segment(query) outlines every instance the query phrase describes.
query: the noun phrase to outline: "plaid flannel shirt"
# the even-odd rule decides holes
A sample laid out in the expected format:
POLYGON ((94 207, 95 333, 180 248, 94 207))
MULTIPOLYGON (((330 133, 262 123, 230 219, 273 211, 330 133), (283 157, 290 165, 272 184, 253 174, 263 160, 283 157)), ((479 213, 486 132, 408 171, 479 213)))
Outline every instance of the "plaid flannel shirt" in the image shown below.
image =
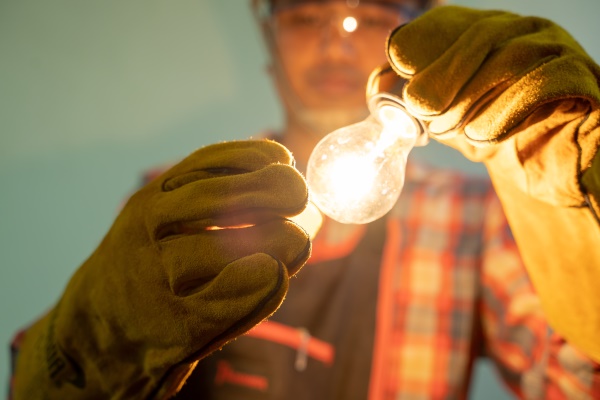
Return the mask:
MULTIPOLYGON (((398 204, 387 217, 385 242, 380 269, 373 349, 368 398, 372 400, 466 398, 474 359, 486 355, 494 361, 505 383, 518 398, 537 399, 600 399, 600 366, 581 354, 551 330, 545 320, 537 297, 525 270, 498 200, 487 180, 467 178, 460 174, 409 164, 405 187, 398 204)), ((353 251, 365 231, 361 226, 343 243, 328 243, 325 226, 315 240, 312 263, 343 256, 353 251)), ((335 348, 301 331, 293 332, 286 344, 290 346, 307 344, 309 353, 326 365, 335 365, 335 348)), ((219 364, 214 385, 240 384, 265 392, 270 384, 266 378, 232 371, 227 364, 219 364)), ((267 339, 275 332, 288 329, 272 321, 266 321, 248 334, 249 338, 267 339)), ((16 335, 12 347, 14 361, 18 356, 18 344, 25 332, 16 335)), ((152 179, 159 171, 152 171, 145 178, 152 179)))
POLYGON ((535 399, 600 399, 600 366, 584 356, 553 332, 546 322, 537 296, 528 277, 498 199, 487 180, 467 179, 463 176, 413 165, 408 171, 407 186, 398 205, 388 220, 388 241, 383 260, 377 329, 370 395, 370 399, 434 399, 466 397, 473 359, 478 356, 488 356, 494 361, 506 385, 518 398, 535 399))

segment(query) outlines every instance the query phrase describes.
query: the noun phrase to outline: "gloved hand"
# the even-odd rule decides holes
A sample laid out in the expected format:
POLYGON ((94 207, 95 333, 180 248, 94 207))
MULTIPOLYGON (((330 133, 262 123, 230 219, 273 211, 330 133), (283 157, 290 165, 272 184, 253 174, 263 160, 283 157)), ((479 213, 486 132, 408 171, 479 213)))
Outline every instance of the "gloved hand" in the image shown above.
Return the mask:
MULTIPOLYGON (((414 115, 428 122, 431 136, 458 149, 472 160, 485 162, 501 175, 535 198, 554 205, 579 207, 586 203, 581 185, 581 176, 591 165, 600 143, 600 90, 598 86, 600 68, 568 33, 551 21, 535 17, 525 17, 502 11, 482 11, 453 6, 435 8, 414 21, 399 28, 389 37, 388 50, 390 64, 398 74, 410 80, 403 90, 403 98, 414 115)), ((600 198, 600 187, 589 187, 593 197, 600 198)))
POLYGON ((301 175, 294 169, 292 156, 284 147, 270 140, 226 142, 202 148, 148 184, 132 196, 95 252, 75 273, 55 308, 27 331, 17 362, 14 388, 14 400, 57 399, 119 399, 166 398, 176 391, 198 360, 251 328, 276 310, 286 294, 289 279, 306 261, 310 253, 310 242, 305 231, 286 218, 301 212, 307 204, 307 188, 301 175))
POLYGON ((453 6, 435 8, 390 34, 387 50, 390 64, 397 74, 408 80, 401 94, 409 110, 428 125, 431 137, 458 149, 471 160, 485 162, 504 209, 528 271, 541 301, 546 317, 553 328, 573 345, 600 363, 600 299, 597 290, 600 280, 600 155, 600 69, 571 36, 551 21, 499 11, 482 11, 453 6))

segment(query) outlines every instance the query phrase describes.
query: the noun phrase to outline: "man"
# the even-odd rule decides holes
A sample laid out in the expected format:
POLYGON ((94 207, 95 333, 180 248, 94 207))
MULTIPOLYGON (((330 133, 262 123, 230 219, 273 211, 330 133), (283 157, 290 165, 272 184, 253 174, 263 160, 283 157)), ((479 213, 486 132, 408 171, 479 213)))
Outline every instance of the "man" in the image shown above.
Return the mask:
MULTIPOLYGON (((288 288, 288 278, 307 262, 311 243, 306 232, 288 220, 303 209, 308 199, 303 181, 286 149, 267 141, 221 143, 202 149, 156 177, 130 199, 98 249, 74 276, 58 306, 25 333, 16 363, 15 398, 163 398, 179 390, 175 398, 232 399, 270 398, 313 399, 453 398, 467 396, 473 359, 483 354, 492 357, 515 395, 526 398, 592 398, 600 396, 599 367, 590 358, 595 348, 583 339, 579 350, 549 326, 545 315, 553 303, 543 310, 523 265, 501 207, 488 182, 418 165, 409 165, 402 198, 387 216, 367 226, 343 225, 327 219, 312 243, 312 256, 288 288), (247 334, 214 351, 249 330, 247 334), (281 306, 266 322, 259 323, 281 306)), ((484 57, 483 43, 508 43, 504 27, 519 28, 521 34, 541 31, 541 24, 506 15, 451 8, 427 14, 405 27, 394 30, 431 5, 406 1, 277 1, 253 2, 272 56, 271 70, 286 112, 286 126, 276 139, 292 151, 298 168, 303 171, 312 147, 330 130, 365 117, 364 85, 372 70, 389 60, 396 73, 410 78, 403 94, 412 112, 428 121, 430 135, 446 140, 473 158, 485 160, 501 189, 505 187, 504 174, 495 175, 501 154, 514 146, 476 148, 447 133, 463 129, 473 143, 482 131, 475 126, 501 96, 489 89, 497 80, 495 64, 468 69, 471 60, 497 61, 502 50, 484 57), (455 75, 426 74, 440 64, 455 75), (483 49, 469 52, 480 37, 483 49), (467 37, 466 44, 453 48, 451 44, 467 37), (422 95, 433 85, 438 91, 422 95), (437 31, 445 33, 431 42, 437 31)), ((550 124, 558 105, 550 109, 527 109, 524 116, 530 128, 540 121, 550 124)), ((516 123, 496 109, 490 136, 496 126, 516 123)), ((501 74, 527 59, 520 53, 501 66, 501 74)), ((595 133, 593 113, 576 128, 595 133)), ((491 142, 512 143, 499 134, 486 138, 491 142)), ((579 109, 572 105, 568 122, 576 121, 579 109)), ((588 160, 596 153, 581 145, 588 160)), ((538 273, 535 257, 528 267, 538 273)), ((533 155, 548 147, 538 143, 533 155)))

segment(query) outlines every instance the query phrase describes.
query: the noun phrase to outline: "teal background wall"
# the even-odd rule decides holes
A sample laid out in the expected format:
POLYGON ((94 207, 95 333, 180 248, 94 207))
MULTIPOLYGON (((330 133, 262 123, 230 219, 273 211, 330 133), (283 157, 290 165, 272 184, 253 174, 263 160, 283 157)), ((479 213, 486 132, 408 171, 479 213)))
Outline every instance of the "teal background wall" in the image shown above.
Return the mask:
MULTIPOLYGON (((120 203, 137 184, 140 172, 146 168, 181 158, 200 146, 221 140, 247 137, 265 128, 279 126, 281 113, 264 69, 265 57, 245 0, 126 0, 81 1, 69 0, 0 0, 0 393, 6 392, 9 369, 8 345, 13 332, 33 320, 56 301, 71 274, 93 250, 111 224, 120 203)), ((599 0, 457 0, 452 3, 484 8, 500 8, 552 18, 573 33, 596 60, 600 60, 600 26, 596 20, 600 12, 599 0)), ((508 399, 487 363, 478 364, 472 399, 508 399)), ((481 167, 463 160, 456 152, 434 143, 416 153, 415 157, 434 157, 434 162, 482 173, 481 167)))

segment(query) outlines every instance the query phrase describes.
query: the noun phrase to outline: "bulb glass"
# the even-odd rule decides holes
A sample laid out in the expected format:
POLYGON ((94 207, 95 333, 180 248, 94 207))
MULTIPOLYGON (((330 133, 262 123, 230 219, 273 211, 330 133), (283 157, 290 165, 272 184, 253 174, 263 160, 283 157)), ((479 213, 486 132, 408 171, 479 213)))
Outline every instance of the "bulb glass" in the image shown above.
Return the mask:
POLYGON ((307 170, 307 178, 312 200, 324 214, 340 222, 358 224, 367 223, 379 218, 389 211, 398 199, 404 183, 405 168, 407 155, 415 144, 418 133, 414 120, 402 109, 391 105, 382 105, 368 118, 361 122, 336 130, 322 139, 313 151, 310 157, 307 170))

